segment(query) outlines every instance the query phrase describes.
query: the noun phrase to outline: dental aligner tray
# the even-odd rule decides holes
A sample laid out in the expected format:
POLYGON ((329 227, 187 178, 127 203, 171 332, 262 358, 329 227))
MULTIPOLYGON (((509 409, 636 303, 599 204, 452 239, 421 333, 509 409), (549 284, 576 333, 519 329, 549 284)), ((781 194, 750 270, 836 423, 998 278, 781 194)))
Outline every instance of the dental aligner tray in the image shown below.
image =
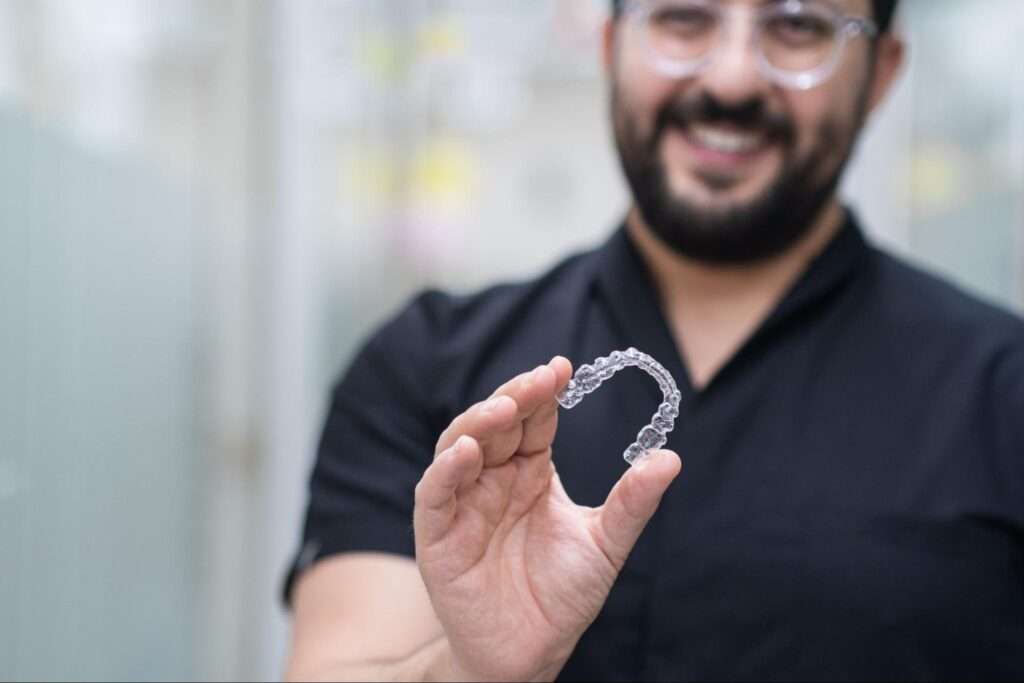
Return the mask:
POLYGON ((631 465, 638 463, 653 450, 661 449, 667 444, 668 436, 674 428, 676 419, 679 415, 681 396, 673 377, 665 368, 650 356, 632 347, 624 351, 614 351, 609 356, 596 359, 592 364, 580 366, 566 387, 557 397, 559 404, 566 409, 573 409, 588 395, 595 391, 618 372, 628 367, 636 367, 644 371, 657 381, 665 399, 654 414, 650 423, 639 432, 636 441, 626 448, 623 454, 624 459, 631 465))

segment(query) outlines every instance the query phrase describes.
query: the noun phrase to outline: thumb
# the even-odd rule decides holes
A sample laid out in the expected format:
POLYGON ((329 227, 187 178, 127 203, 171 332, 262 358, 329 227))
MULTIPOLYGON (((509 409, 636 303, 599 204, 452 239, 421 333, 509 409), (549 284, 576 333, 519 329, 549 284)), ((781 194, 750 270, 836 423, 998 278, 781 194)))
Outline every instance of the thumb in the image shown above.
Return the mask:
POLYGON ((666 490, 679 473, 682 465, 679 456, 671 450, 654 451, 627 471, 611 491, 605 503, 598 511, 596 518, 595 538, 607 557, 611 560, 617 571, 621 569, 633 547, 650 519, 656 511, 666 490))

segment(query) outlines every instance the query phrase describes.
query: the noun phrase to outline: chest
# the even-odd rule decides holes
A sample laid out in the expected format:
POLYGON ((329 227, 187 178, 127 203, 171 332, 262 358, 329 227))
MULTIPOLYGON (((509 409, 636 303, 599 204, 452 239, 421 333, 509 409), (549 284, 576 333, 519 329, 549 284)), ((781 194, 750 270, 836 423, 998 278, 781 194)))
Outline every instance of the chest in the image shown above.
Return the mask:
MULTIPOLYGON (((977 432, 984 419, 972 413, 973 397, 943 393, 923 402, 918 389, 879 391, 880 381, 865 369, 846 366, 837 371, 818 363, 816 370, 752 371, 745 378, 745 389, 692 400, 668 443, 684 460, 684 469, 633 554, 595 632, 628 622, 646 672, 673 671, 675 677, 817 676, 830 671, 838 675, 936 677, 954 670, 969 675, 979 660, 1019 665, 1024 654, 1024 529, 1013 501, 1003 497, 994 464, 1000 458, 977 432)), ((642 423, 657 398, 628 382, 604 396, 596 393, 581 414, 563 418, 555 458, 567 490, 585 504, 598 505, 625 467, 617 455, 642 423)))

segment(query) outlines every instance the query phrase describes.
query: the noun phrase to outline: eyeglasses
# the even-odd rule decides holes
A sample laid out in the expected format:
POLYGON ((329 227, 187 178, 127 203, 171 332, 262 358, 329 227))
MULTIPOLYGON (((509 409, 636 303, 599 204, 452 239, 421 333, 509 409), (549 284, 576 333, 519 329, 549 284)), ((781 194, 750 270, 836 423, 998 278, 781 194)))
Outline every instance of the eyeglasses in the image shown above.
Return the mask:
POLYGON ((716 0, 632 0, 625 9, 630 28, 638 31, 652 65, 661 73, 674 78, 686 78, 700 73, 709 66, 722 46, 737 14, 754 14, 753 42, 760 70, 765 77, 787 89, 807 90, 822 84, 834 74, 841 61, 848 42, 860 34, 872 40, 879 34, 876 24, 867 18, 847 16, 827 3, 802 0, 787 0, 753 8, 724 4, 716 0))

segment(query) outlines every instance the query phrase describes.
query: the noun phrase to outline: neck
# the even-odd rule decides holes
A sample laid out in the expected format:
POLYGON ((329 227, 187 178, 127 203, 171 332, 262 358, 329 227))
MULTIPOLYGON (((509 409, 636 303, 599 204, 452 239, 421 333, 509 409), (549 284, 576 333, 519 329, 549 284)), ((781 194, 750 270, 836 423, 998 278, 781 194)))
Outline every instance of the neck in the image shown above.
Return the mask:
POLYGON ((679 254, 661 241, 644 221, 635 206, 627 219, 627 229, 651 272, 666 316, 695 386, 705 386, 775 307, 789 289, 838 232, 843 224, 844 212, 837 199, 833 198, 802 239, 774 258, 752 264, 728 265, 702 263, 679 254))

